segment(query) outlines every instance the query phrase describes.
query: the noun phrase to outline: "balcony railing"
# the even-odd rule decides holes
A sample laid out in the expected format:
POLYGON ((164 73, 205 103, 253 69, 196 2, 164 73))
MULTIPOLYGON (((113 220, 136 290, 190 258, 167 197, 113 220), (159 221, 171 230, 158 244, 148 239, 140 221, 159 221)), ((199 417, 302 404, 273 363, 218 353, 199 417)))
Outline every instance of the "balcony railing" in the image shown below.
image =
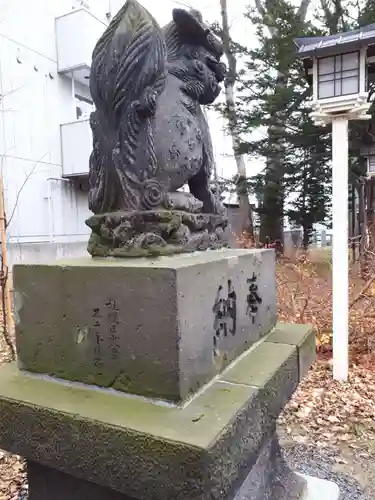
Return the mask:
POLYGON ((63 176, 68 178, 82 176, 87 176, 89 172, 89 159, 92 149, 92 134, 89 122, 89 119, 82 119, 73 122, 67 123, 61 125, 62 164, 62 170, 63 176))
POLYGON ((88 86, 88 81, 92 59, 92 52, 98 40, 106 28, 106 24, 97 18, 90 12, 82 8, 70 12, 55 19, 55 24, 58 64, 58 71, 63 74, 71 75, 77 81, 88 86))

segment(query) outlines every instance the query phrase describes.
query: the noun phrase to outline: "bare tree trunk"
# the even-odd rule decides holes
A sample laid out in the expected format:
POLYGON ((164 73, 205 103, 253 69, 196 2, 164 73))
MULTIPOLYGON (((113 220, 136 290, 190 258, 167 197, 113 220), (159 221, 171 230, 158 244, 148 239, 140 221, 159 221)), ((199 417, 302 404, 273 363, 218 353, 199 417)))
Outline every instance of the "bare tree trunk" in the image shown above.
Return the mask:
POLYGON ((358 236, 356 224, 357 220, 356 190, 356 186, 355 182, 352 182, 351 187, 351 193, 352 205, 350 213, 350 218, 349 236, 351 239, 352 263, 355 264, 357 260, 357 255, 356 257, 357 249, 357 242, 356 237, 358 236))
POLYGON ((334 0, 331 2, 332 6, 332 11, 329 0, 321 0, 321 6, 323 10, 326 24, 331 34, 337 33, 342 30, 345 31, 349 30, 350 28, 345 21, 344 17, 345 11, 341 0, 334 0))
POLYGON ((1 297, 2 319, 3 323, 2 328, 2 332, 6 343, 9 348, 12 360, 15 360, 16 356, 15 346, 13 342, 14 334, 14 329, 13 310, 12 297, 10 288, 9 265, 8 267, 6 240, 6 227, 3 190, 3 175, 0 171, 0 231, 1 245, 0 278, 1 297))
POLYGON ((366 179, 362 177, 360 181, 359 194, 359 217, 360 233, 361 237, 360 242, 359 258, 360 266, 360 272, 363 277, 366 272, 366 250, 368 246, 367 237, 367 232, 368 226, 367 221, 366 198, 367 193, 366 184, 366 179))
POLYGON ((227 118, 232 141, 232 145, 237 167, 238 177, 237 193, 239 201, 241 222, 240 227, 242 232, 247 232, 252 238, 254 237, 253 216, 248 196, 246 167, 244 155, 239 153, 239 148, 240 142, 238 128, 238 118, 236 110, 234 89, 237 76, 237 61, 232 49, 228 16, 227 0, 220 0, 222 25, 221 28, 221 37, 224 48, 224 52, 228 62, 228 70, 225 81, 225 91, 227 118))
POLYGON ((367 219, 365 200, 365 179, 361 177, 358 189, 359 203, 359 212, 358 216, 360 239, 360 247, 359 254, 361 259, 365 253, 365 250, 367 246, 367 228, 366 217, 367 219))
MULTIPOLYGON (((267 162, 265 174, 265 184, 267 187, 264 192, 264 196, 262 202, 261 223, 261 227, 259 239, 262 244, 268 239, 272 241, 278 240, 283 241, 283 218, 284 196, 283 181, 284 175, 282 167, 283 154, 282 142, 279 137, 283 134, 283 118, 279 116, 278 110, 275 110, 267 133, 271 149, 267 162)), ((277 28, 272 21, 272 13, 275 3, 271 0, 266 0, 264 6, 261 0, 255 0, 256 7, 259 13, 264 19, 267 25, 271 37, 276 37, 278 34, 277 28)), ((283 67, 281 63, 277 72, 275 94, 282 92, 282 89, 287 86, 289 77, 289 66, 283 67)), ((305 19, 311 0, 301 0, 296 14, 303 23, 305 19)))

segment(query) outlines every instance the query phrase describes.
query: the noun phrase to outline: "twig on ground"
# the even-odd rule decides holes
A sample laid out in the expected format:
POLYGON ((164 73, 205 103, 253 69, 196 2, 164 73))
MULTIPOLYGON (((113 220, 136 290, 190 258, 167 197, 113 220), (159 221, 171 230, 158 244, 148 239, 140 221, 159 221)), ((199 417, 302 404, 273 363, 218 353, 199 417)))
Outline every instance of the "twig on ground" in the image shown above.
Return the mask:
POLYGON ((349 305, 349 309, 353 307, 353 306, 365 293, 371 286, 375 280, 375 274, 370 277, 370 278, 363 287, 357 295, 353 299, 350 303, 349 305))

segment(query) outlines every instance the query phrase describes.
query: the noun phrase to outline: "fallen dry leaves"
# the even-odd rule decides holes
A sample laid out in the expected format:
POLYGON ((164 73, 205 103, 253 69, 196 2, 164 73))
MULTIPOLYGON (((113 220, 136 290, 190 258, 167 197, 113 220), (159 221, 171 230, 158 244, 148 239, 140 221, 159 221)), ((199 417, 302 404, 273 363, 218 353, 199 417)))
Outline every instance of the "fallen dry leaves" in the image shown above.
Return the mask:
POLYGON ((279 319, 286 322, 311 323, 315 326, 317 343, 317 362, 303 381, 280 417, 280 422, 289 434, 300 433, 300 439, 322 446, 332 446, 344 444, 353 448, 358 447, 361 453, 370 453, 375 455, 375 288, 373 277, 360 278, 354 268, 350 270, 350 300, 351 307, 349 316, 350 336, 350 355, 351 369, 348 383, 333 381, 331 361, 332 351, 332 290, 330 256, 315 258, 304 255, 291 259, 281 259, 277 267, 278 309, 279 319))
POLYGON ((27 491, 24 462, 20 457, 9 454, 0 450, 0 500, 20 500, 20 494, 27 491))
POLYGON ((375 374, 364 368, 355 366, 351 367, 348 383, 333 381, 331 368, 328 362, 317 362, 308 375, 303 381, 280 417, 279 421, 289 435, 298 433, 300 439, 318 446, 327 446, 332 447, 344 445, 357 450, 363 455, 369 456, 375 454, 375 405, 374 401, 375 391, 375 374))
MULTIPOLYGON (((12 455, 4 451, 0 450, 0 500, 20 500, 21 496, 20 497, 21 492, 27 491, 27 486, 25 468, 24 462, 22 458, 18 456, 12 455)), ((9 349, 4 340, 0 334, 0 364, 11 361, 11 354, 9 349)))

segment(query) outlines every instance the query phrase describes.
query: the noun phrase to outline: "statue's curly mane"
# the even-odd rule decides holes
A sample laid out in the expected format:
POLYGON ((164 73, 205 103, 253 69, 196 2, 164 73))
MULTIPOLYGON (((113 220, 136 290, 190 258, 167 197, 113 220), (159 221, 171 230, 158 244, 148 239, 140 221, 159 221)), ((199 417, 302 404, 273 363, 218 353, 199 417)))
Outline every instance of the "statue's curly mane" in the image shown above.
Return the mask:
POLYGON ((166 74, 166 50, 162 31, 151 15, 135 0, 128 0, 112 21, 98 42, 93 52, 90 82, 90 89, 96 109, 92 114, 90 121, 93 133, 93 151, 90 158, 90 182, 89 207, 95 213, 105 212, 124 209, 129 210, 138 208, 140 196, 145 181, 153 177, 157 162, 151 127, 151 119, 154 115, 157 97, 164 90, 166 74), (140 156, 145 167, 142 171, 135 167, 140 156))

